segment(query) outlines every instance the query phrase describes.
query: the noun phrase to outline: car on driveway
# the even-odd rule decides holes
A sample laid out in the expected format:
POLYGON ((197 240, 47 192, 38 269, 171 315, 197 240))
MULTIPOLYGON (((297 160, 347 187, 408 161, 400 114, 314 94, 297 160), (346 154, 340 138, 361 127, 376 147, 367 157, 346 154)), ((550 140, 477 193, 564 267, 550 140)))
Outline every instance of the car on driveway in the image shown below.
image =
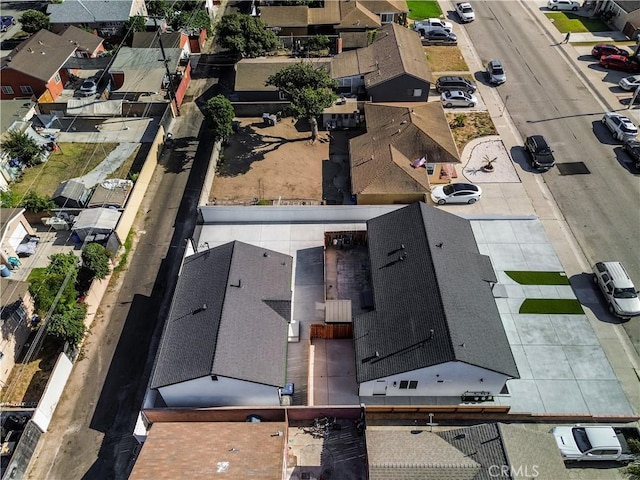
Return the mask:
POLYGON ((555 161, 552 150, 543 136, 539 135, 534 135, 526 138, 525 143, 525 148, 529 154, 531 159, 531 163, 533 167, 540 171, 547 171, 555 165, 555 161))
POLYGON ((630 91, 630 90, 634 90, 640 86, 640 75, 632 75, 634 76, 629 76, 624 78, 619 82, 619 86, 625 90, 630 91))
POLYGON ((503 67, 501 61, 493 59, 488 62, 486 68, 486 75, 487 79, 491 84, 498 85, 502 84, 506 82, 506 75, 503 67))
POLYGON ((614 112, 606 112, 602 119, 602 123, 610 130, 614 138, 621 141, 632 140, 636 138, 638 134, 638 129, 629 118, 618 113, 614 112))
POLYGON ((455 6, 456 11, 461 21, 465 23, 475 20, 475 13, 473 8, 470 3, 466 2, 457 2, 455 6))
POLYGON ((564 11, 576 11, 580 8, 581 4, 577 1, 573 0, 550 0, 547 2, 547 6, 550 10, 559 11, 557 10, 564 11))
POLYGON ((436 18, 428 18, 428 19, 417 21, 413 24, 413 30, 418 31, 422 37, 427 32, 434 29, 443 29, 451 33, 453 29, 453 23, 449 22, 436 18))
POLYGON ((628 50, 623 49, 615 45, 609 44, 598 44, 593 47, 591 53, 592 56, 599 59, 600 57, 608 55, 617 55, 628 56, 629 54, 628 50))
POLYGON ((623 148, 627 154, 631 157, 634 162, 636 168, 640 170, 640 141, 634 140, 626 140, 623 148))
POLYGON ((438 28, 425 32, 421 39, 423 45, 433 45, 437 44, 452 45, 457 45, 457 36, 452 33, 440 28, 438 28))
POLYGON ((476 185, 467 183, 452 183, 454 184, 443 185, 434 187, 431 192, 431 198, 433 202, 439 205, 443 205, 448 203, 455 204, 472 204, 481 199, 482 191, 480 187, 476 185))
POLYGON ((636 58, 629 57, 622 55, 608 55, 600 57, 599 63, 601 67, 609 69, 619 70, 631 73, 635 73, 640 72, 640 61, 636 58))
POLYGON ((455 91, 446 91, 441 94, 441 101, 443 106, 448 108, 455 107, 475 107, 477 103, 477 97, 474 95, 466 92, 453 90, 455 91))
POLYGON ((468 93, 474 93, 477 89, 476 85, 467 79, 463 77, 459 76, 443 76, 438 78, 435 85, 436 90, 440 93, 446 91, 455 90, 459 90, 464 91, 468 93))
POLYGON ((17 24, 16 23, 16 19, 12 16, 1 16, 0 19, 0 32, 4 32, 13 25, 17 24))
POLYGON ((95 81, 93 80, 87 80, 82 83, 82 84, 79 90, 79 94, 82 96, 88 96, 93 95, 97 93, 97 85, 95 81))

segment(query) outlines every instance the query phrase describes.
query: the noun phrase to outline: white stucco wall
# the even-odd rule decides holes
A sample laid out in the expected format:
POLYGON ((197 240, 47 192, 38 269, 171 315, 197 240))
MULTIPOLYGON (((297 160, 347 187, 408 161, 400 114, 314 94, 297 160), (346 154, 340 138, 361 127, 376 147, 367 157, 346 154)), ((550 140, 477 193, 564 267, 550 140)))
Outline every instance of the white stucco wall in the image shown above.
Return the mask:
MULTIPOLYGON (((461 362, 449 362, 443 364, 413 371, 413 372, 387 377, 379 380, 386 382, 377 384, 378 389, 384 386, 386 396, 459 396, 468 391, 486 391, 493 395, 499 394, 509 376, 504 375, 461 362), (417 389, 400 389, 400 381, 418 381, 417 389)), ((370 381, 360 384, 359 391, 359 396, 373 396, 377 381, 370 381)))
POLYGON ((216 382, 208 376, 157 389, 169 407, 198 407, 221 406, 257 406, 280 405, 278 387, 264 385, 218 376, 216 382))

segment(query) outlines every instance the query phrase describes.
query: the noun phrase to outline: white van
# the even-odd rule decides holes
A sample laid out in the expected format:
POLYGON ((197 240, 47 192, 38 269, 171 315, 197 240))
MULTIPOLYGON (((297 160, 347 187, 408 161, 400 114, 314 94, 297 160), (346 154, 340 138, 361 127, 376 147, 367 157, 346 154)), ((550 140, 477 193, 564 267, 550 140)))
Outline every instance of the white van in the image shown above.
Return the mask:
POLYGON ((594 283, 599 286, 609 305, 609 310, 612 314, 625 319, 631 317, 640 315, 640 300, 636 289, 626 270, 620 262, 598 262, 593 266, 594 278, 594 283))

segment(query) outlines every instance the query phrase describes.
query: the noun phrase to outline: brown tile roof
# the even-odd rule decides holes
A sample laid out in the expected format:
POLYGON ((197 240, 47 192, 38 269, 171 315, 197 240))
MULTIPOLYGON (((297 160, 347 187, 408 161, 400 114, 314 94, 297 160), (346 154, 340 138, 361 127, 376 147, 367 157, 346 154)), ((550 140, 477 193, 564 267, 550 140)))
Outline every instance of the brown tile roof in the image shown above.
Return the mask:
POLYGON ((331 72, 334 79, 358 75, 362 75, 376 70, 376 61, 374 55, 374 51, 370 48, 362 48, 341 53, 333 57, 331 63, 331 72))
POLYGON ((63 38, 46 30, 41 30, 20 44, 7 56, 2 59, 2 67, 25 73, 33 77, 47 82, 53 77, 76 50, 76 46, 63 38))
POLYGON ((381 25, 380 17, 366 8, 361 2, 358 1, 340 2, 340 10, 341 16, 339 24, 335 26, 336 30, 351 28, 379 28, 381 25))
POLYGON ((275 87, 265 85, 267 78, 284 68, 299 62, 311 63, 317 68, 323 68, 331 70, 331 58, 318 58, 302 59, 283 57, 264 57, 262 58, 250 58, 240 60, 236 65, 235 91, 276 91, 275 87))
POLYGON ((103 38, 71 25, 59 35, 62 38, 73 44, 77 45, 77 48, 92 53, 103 43, 103 38))
POLYGON ((265 479, 281 479, 284 466, 285 435, 275 436, 277 432, 286 432, 286 424, 279 422, 176 422, 153 424, 129 478, 133 480, 166 480, 180 479, 201 480, 221 477, 227 480, 240 480, 256 478, 265 479))
POLYGON ((411 167, 411 162, 424 156, 429 163, 459 163, 459 155, 448 124, 440 103, 396 104, 365 104, 365 116, 367 124, 367 133, 351 139, 349 145, 353 193, 395 193, 425 191, 429 189, 425 169, 411 167))
POLYGON ((373 12, 377 14, 382 13, 405 13, 409 12, 406 0, 358 0, 364 7, 373 12))
POLYGON ((365 86, 370 87, 380 84, 405 73, 426 81, 432 82, 432 76, 420 38, 415 32, 397 24, 387 24, 379 31, 376 39, 372 45, 366 48, 372 49, 379 68, 365 76, 365 86))
POLYGON ((344 49, 348 49, 363 48, 368 45, 368 34, 365 30, 365 32, 340 32, 340 37, 343 42, 342 44, 344 49))
POLYGON ((411 427, 368 427, 366 433, 366 440, 370 479, 397 478, 436 478, 441 479, 472 480, 480 470, 480 465, 437 435, 426 430, 415 429, 411 427), (392 472, 397 475, 389 476, 392 472))
POLYGON ((324 2, 324 8, 308 8, 308 21, 309 25, 334 25, 339 23, 341 15, 339 1, 331 0, 324 2))
POLYGON ((308 7, 304 6, 263 6, 259 8, 261 14, 260 19, 267 25, 273 27, 308 27, 308 7))

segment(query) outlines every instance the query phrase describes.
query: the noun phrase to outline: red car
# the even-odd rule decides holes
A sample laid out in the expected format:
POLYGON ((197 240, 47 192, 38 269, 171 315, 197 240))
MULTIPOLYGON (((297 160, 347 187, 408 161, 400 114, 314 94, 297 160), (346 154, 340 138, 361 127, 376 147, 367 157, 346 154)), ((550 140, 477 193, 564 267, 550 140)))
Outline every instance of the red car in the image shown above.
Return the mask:
POLYGON ((640 72, 640 61, 636 58, 632 58, 621 55, 608 55, 606 56, 602 56, 599 61, 600 66, 606 68, 610 68, 616 70, 621 70, 627 72, 633 73, 640 72))
POLYGON ((628 56, 629 52, 626 50, 619 47, 615 45, 607 44, 598 44, 593 47, 591 53, 592 56, 598 58, 598 59, 604 55, 617 55, 628 56))

